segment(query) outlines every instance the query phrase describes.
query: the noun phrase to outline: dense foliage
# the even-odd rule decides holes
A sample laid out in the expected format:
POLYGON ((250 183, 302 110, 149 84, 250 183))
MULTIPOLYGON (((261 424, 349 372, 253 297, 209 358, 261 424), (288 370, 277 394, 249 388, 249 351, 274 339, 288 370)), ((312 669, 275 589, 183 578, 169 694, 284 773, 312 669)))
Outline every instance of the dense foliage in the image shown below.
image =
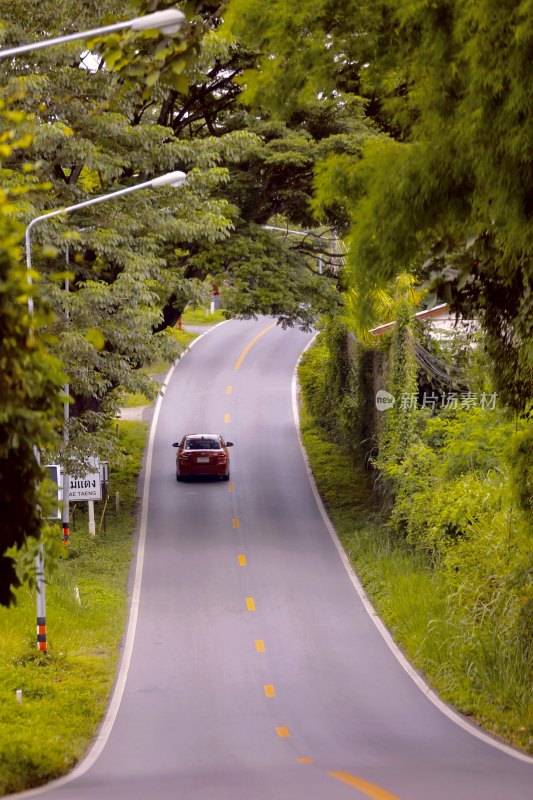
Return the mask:
MULTIPOLYGON (((147 378, 139 369, 144 363, 177 354, 175 338, 167 335, 188 301, 198 300, 201 282, 213 276, 226 288, 228 312, 236 314, 275 313, 286 323, 310 323, 319 311, 333 310, 335 279, 318 276, 313 246, 308 256, 301 244, 259 235, 255 226, 266 223, 272 215, 309 225, 313 165, 324 153, 355 148, 359 134, 348 113, 333 119, 323 109, 313 110, 290 125, 270 123, 268 115, 250 114, 236 103, 241 90, 234 79, 257 58, 251 51, 219 34, 215 3, 188 3, 189 24, 182 33, 126 32, 90 41, 90 54, 78 42, 1 62, 3 97, 16 97, 17 107, 28 112, 20 133, 32 138, 26 156, 10 155, 1 175, 5 186, 48 181, 49 194, 27 193, 17 216, 26 223, 46 209, 68 206, 179 168, 188 173, 187 185, 178 190, 144 191, 37 225, 32 234, 34 265, 46 276, 69 276, 69 292, 46 280, 40 295, 56 313, 57 352, 67 367, 73 399, 69 454, 74 459, 105 448, 106 436, 98 436, 103 423, 117 408, 117 390, 150 392, 147 378), (50 244, 56 249, 56 258, 50 258, 50 244), (237 232, 233 243, 227 244, 232 231, 237 232)), ((5 45, 64 32, 69 15, 69 2, 0 3, 5 45)), ((85 4, 76 19, 76 28, 93 28, 114 17, 153 11, 157 3, 110 0, 85 4)))
POLYGON ((102 525, 102 503, 96 502, 97 536, 89 535, 86 508, 78 505, 72 518, 73 532, 69 558, 58 559, 54 573, 47 569, 47 607, 49 648, 46 653, 35 650, 35 591, 25 586, 17 590, 17 605, 8 609, 0 608, 0 796, 38 786, 69 771, 84 754, 94 737, 104 715, 115 677, 127 615, 127 585, 132 553, 132 538, 136 523, 136 480, 141 467, 146 441, 146 423, 121 421, 117 449, 121 459, 115 461, 110 476, 110 492, 120 492, 121 502, 118 513, 113 502, 107 505, 107 525, 102 525), (23 704, 16 702, 15 687, 22 691, 23 704))
MULTIPOLYGON (((486 703, 515 709, 519 718, 529 703, 533 663, 532 504, 533 500, 532 469, 533 432, 529 423, 496 406, 483 407, 466 399, 443 407, 419 407, 416 388, 428 378, 416 360, 416 343, 424 334, 415 330, 409 316, 399 314, 399 324, 379 350, 351 347, 347 329, 337 324, 326 327, 315 347, 304 356, 299 374, 307 407, 328 438, 348 456, 357 471, 365 456, 374 493, 374 507, 381 512, 385 527, 379 534, 420 559, 433 587, 441 593, 448 622, 439 645, 440 672, 463 671, 465 684, 483 693, 486 703), (376 388, 385 389, 396 397, 396 404, 383 412, 374 407, 376 388), (345 380, 347 375, 359 375, 370 358, 371 369, 364 389, 345 380), (353 414, 347 427, 346 408, 353 406, 360 414, 353 414), (362 430, 360 420, 363 411, 370 430, 362 430), (402 396, 415 402, 400 403, 402 396)), ((475 387, 478 353, 469 355, 473 368, 467 376, 475 387)))
MULTIPOLYGON (((383 525, 384 514, 376 511, 369 474, 329 437, 309 413, 302 403, 302 436, 318 487, 345 550, 362 581, 375 609, 409 659, 444 700, 499 737, 532 752, 531 703, 530 659, 527 652, 528 632, 522 627, 532 624, 526 612, 516 624, 516 609, 524 600, 522 576, 516 586, 506 569, 516 564, 514 531, 510 538, 496 534, 488 523, 479 536, 479 548, 466 537, 447 551, 456 554, 458 563, 449 562, 446 569, 437 563, 429 564, 426 553, 408 545, 395 529, 383 525)), ((431 505, 436 497, 434 492, 427 498, 431 505)))
MULTIPOLYGON (((47 339, 47 351, 62 361, 72 400, 67 438, 49 442, 47 458, 65 464, 71 473, 83 469, 90 454, 112 459, 116 441, 110 426, 124 390, 152 396, 156 390, 143 365, 176 355, 179 348, 171 330, 186 304, 203 297, 205 284, 217 281, 227 313, 236 315, 273 314, 284 324, 312 325, 318 312, 332 312, 337 304, 335 262, 319 236, 310 241, 285 237, 260 230, 265 223, 311 225, 310 200, 314 164, 327 153, 357 149, 361 136, 360 114, 329 114, 329 106, 316 103, 289 123, 272 122, 270 112, 252 113, 239 104, 238 76, 257 61, 254 51, 220 33, 218 3, 197 1, 185 4, 189 24, 180 32, 126 31, 38 51, 0 62, 0 99, 18 112, 17 135, 26 148, 7 148, 13 119, 0 117, 2 185, 10 192, 9 214, 20 235, 31 220, 49 210, 68 207, 178 169, 188 173, 185 187, 145 190, 36 224, 31 233, 31 257, 40 292, 35 296, 36 320, 47 339), (317 268, 317 253, 324 253, 324 275, 317 268)), ((155 11, 162 4, 148 0, 92 0, 73 12, 69 0, 0 1, 0 38, 5 46, 40 40, 155 11)), ((35 524, 22 526, 29 533, 40 526, 34 502, 35 524)), ((57 407, 57 393, 50 388, 49 407, 57 407)), ((29 435, 26 457, 34 443, 29 435)), ((50 415, 50 429, 59 422, 50 415)), ((53 369, 48 378, 56 385, 53 369)))
POLYGON ((530 89, 532 74, 533 11, 530 4, 514 0, 503 5, 495 0, 444 0, 420 4, 411 0, 349 1, 340 6, 330 0, 303 0, 296 5, 277 0, 231 0, 227 17, 231 30, 260 46, 264 54, 258 69, 245 73, 248 101, 270 105, 287 116, 303 99, 319 93, 327 98, 362 98, 366 114, 384 135, 367 140, 360 157, 335 153, 318 167, 316 207, 323 210, 342 205, 351 221, 349 265, 363 303, 367 291, 386 284, 398 272, 408 270, 429 281, 434 291, 466 316, 476 313, 483 323, 499 392, 514 409, 527 409, 533 396, 533 328, 531 244, 533 228, 533 103, 530 89))
MULTIPOLYGON (((16 574, 15 563, 6 551, 10 548, 23 546, 29 537, 39 537, 43 526, 42 518, 51 508, 51 499, 47 494, 45 475, 38 462, 40 451, 57 447, 57 423, 62 413, 60 392, 65 379, 60 362, 47 351, 48 341, 41 335, 40 328, 45 321, 41 313, 30 313, 28 298, 35 296, 38 285, 34 282, 30 285, 26 267, 21 264, 23 227, 13 219, 13 205, 21 194, 3 188, 0 192, 0 418, 0 484, 2 488, 2 512, 0 516, 0 605, 9 603, 12 598, 12 588, 18 585, 22 576, 16 574)), ((28 145, 28 139, 20 135, 20 126, 24 116, 1 104, 0 117, 4 132, 0 148, 1 161, 8 159, 28 145)))

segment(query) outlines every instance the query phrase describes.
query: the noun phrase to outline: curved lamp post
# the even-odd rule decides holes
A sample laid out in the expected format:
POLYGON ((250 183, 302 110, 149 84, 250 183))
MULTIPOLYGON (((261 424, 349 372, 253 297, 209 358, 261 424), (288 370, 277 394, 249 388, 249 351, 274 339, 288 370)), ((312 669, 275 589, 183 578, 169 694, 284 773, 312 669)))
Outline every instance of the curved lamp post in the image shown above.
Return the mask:
MULTIPOLYGON (((26 258, 28 274, 28 281, 31 285, 31 231, 36 224, 44 220, 80 209, 95 205, 114 198, 126 195, 138 190, 150 188, 158 188, 166 185, 170 185, 177 188, 185 182, 186 178, 186 174, 180 171, 174 171, 148 181, 76 204, 48 212, 33 219, 27 226, 25 235, 26 253, 26 258)), ((28 299, 28 308, 31 316, 33 312, 33 299, 30 295, 28 299)))
POLYGON ((90 30, 69 34, 64 36, 12 48, 0 49, 0 59, 11 57, 55 45, 59 45, 67 42, 99 36, 126 29, 137 31, 157 29, 165 33, 170 34, 177 32, 183 25, 186 19, 184 14, 176 9, 167 9, 139 17, 90 30))
MULTIPOLYGON (((31 284, 31 231, 36 224, 47 219, 104 202, 142 189, 157 188, 169 185, 173 187, 179 187, 183 185, 186 179, 186 174, 180 171, 173 171, 151 180, 66 207, 51 211, 34 218, 27 226, 25 235, 27 270, 28 284, 31 284)), ((36 558, 37 618, 37 648, 42 651, 47 651, 46 612, 46 601, 44 571, 44 551, 42 543, 36 558)), ((69 475, 63 474, 63 533, 64 541, 68 543, 70 522, 68 493, 69 475)), ((64 408, 64 437, 69 417, 69 404, 65 401, 64 408)), ((28 300, 28 310, 31 318, 33 314, 33 299, 29 293, 28 300)), ((66 384, 64 392, 68 395, 70 385, 66 384)))

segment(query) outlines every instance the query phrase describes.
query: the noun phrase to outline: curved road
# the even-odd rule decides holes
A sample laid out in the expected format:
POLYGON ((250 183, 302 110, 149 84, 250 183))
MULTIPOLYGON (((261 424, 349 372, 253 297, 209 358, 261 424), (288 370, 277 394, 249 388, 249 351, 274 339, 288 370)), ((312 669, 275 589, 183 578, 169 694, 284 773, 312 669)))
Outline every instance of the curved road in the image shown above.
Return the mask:
POLYGON ((381 800, 520 800, 532 796, 533 764, 474 736, 435 707, 401 666, 365 608, 342 561, 315 500, 294 423, 290 381, 299 355, 311 337, 295 330, 283 331, 266 318, 255 321, 232 321, 218 326, 198 341, 175 369, 156 417, 155 437, 149 456, 145 511, 140 553, 144 561, 139 603, 134 593, 133 620, 138 610, 137 626, 121 703, 117 694, 95 749, 71 776, 29 794, 46 794, 48 798, 155 800, 381 800), (172 443, 187 431, 217 431, 233 442, 231 482, 176 482, 172 443))

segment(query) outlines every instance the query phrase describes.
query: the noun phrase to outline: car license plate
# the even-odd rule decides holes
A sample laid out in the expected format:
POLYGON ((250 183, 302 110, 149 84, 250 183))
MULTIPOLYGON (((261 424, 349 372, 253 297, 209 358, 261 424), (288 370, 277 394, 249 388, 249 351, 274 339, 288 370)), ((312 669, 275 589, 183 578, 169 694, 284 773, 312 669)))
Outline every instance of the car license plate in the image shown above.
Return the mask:
POLYGON ((198 457, 197 459, 197 463, 209 463, 209 457, 198 457))

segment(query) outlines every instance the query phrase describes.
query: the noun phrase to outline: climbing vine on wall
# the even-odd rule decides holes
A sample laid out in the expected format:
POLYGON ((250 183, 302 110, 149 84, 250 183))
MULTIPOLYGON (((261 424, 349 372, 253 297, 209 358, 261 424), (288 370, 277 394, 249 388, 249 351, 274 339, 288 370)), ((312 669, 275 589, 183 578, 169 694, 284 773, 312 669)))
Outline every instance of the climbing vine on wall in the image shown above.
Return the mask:
POLYGON ((379 453, 375 465, 391 478, 394 474, 394 469, 403 459, 408 448, 414 443, 416 436, 416 406, 417 386, 417 363, 415 355, 415 340, 413 327, 412 308, 408 302, 399 305, 396 323, 390 337, 385 374, 385 384, 382 388, 392 395, 393 403, 384 413, 383 429, 379 444, 379 453))

